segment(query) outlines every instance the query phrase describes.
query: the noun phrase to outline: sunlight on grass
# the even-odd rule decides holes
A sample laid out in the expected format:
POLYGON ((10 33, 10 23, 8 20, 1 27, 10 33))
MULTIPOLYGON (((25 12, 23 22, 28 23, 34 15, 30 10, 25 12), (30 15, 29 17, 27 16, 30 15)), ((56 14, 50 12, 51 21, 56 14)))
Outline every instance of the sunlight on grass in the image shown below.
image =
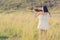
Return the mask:
MULTIPOLYGON (((31 13, 33 12, 27 12, 23 11, 25 12, 16 11, 16 12, 9 14, 11 13, 7 14, 0 14, 0 37, 4 37, 4 36, 9 38, 6 39, 9 40, 39 40, 40 36, 39 37, 40 33, 39 30, 37 28, 38 19, 36 17, 35 18, 33 13, 35 12, 31 13)), ((60 40, 59 36, 60 38, 60 36, 59 32, 60 33, 59 29, 60 31, 60 24, 59 20, 56 20, 59 19, 58 17, 57 19, 56 18, 52 16, 49 21, 49 22, 51 26, 51 27, 48 31, 48 32, 47 36, 48 34, 47 39, 50 40, 60 40)), ((0 38, 0 39, 1 39, 2 38, 0 38)))

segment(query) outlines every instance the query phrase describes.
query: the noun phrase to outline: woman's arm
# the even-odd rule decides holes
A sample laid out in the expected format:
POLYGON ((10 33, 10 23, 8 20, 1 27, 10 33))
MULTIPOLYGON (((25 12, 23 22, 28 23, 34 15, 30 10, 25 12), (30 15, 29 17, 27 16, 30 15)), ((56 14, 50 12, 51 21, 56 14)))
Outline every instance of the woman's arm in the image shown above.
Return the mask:
POLYGON ((39 13, 35 13, 34 16, 37 17, 41 14, 39 13))
POLYGON ((37 8, 33 10, 37 13, 34 14, 35 16, 36 17, 40 15, 41 13, 42 11, 43 13, 43 8, 37 8))

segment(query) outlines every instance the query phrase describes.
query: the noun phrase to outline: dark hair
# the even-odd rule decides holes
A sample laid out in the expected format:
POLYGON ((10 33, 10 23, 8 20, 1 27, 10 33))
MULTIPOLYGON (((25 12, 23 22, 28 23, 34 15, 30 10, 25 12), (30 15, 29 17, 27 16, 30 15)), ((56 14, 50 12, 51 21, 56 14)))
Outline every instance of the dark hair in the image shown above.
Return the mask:
POLYGON ((47 6, 45 4, 43 7, 43 11, 46 12, 48 12, 50 16, 50 12, 48 10, 47 6))
POLYGON ((43 11, 45 12, 49 12, 47 6, 45 4, 43 7, 43 11))

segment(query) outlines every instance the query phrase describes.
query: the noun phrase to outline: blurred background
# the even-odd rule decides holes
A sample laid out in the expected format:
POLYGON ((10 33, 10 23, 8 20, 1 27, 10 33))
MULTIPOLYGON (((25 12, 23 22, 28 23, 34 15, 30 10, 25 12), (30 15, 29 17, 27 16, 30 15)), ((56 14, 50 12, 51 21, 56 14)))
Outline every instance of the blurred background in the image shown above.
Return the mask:
POLYGON ((34 7, 41 7, 45 4, 46 4, 49 10, 51 16, 49 20, 49 24, 51 25, 50 29, 48 30, 47 39, 50 40, 60 40, 60 0, 0 0, 0 40, 40 40, 40 31, 41 30, 37 29, 38 20, 39 19, 34 16, 35 12, 33 11, 34 7))

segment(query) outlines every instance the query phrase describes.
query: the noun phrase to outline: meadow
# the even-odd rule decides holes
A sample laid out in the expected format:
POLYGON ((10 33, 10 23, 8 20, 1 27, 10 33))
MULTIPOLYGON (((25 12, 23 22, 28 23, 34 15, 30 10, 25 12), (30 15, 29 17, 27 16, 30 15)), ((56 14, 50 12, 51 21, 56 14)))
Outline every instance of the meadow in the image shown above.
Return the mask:
MULTIPOLYGON (((0 13, 0 40, 41 40, 39 39, 40 37, 40 31, 41 30, 37 29, 38 17, 37 19, 34 15, 35 12, 34 12, 30 10, 29 11, 27 10, 17 10, 19 11, 11 12, 7 12, 7 11, 0 13)), ((60 40, 60 9, 54 8, 53 10, 52 8, 52 12, 50 9, 51 16, 49 20, 49 24, 51 25, 50 29, 48 30, 47 39, 50 40, 60 40), (57 10, 56 11, 56 9, 57 9, 57 10)))

